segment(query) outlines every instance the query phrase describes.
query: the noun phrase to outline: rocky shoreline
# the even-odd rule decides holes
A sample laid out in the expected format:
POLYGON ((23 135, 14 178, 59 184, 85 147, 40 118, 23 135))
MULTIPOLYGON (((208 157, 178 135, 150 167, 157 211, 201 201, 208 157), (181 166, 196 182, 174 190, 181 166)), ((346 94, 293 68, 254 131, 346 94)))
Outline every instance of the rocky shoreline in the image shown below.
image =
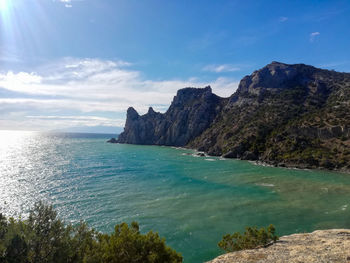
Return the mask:
MULTIPOLYGON (((350 174, 350 169, 344 168, 344 167, 340 169, 332 168, 334 169, 329 169, 322 167, 312 167, 304 164, 304 165, 295 164, 291 163, 270 163, 266 161, 256 160, 246 160, 255 165, 262 166, 274 167, 290 169, 307 170, 316 170, 332 172, 336 172, 350 174)), ((243 159, 237 158, 228 158, 224 156, 225 155, 219 156, 211 155, 206 152, 198 151, 194 149, 187 147, 178 147, 168 146, 177 149, 183 149, 192 150, 195 152, 193 153, 183 154, 186 155, 190 155, 198 157, 219 157, 225 159, 232 159, 241 160, 243 159)), ((112 138, 106 141, 108 143, 119 143, 117 139, 116 138, 112 138)))
MULTIPOLYGON (((350 169, 344 168, 344 167, 339 169, 335 168, 331 169, 328 169, 324 167, 313 167, 306 165, 302 165, 290 163, 278 163, 280 164, 266 162, 258 160, 256 161, 248 161, 255 165, 262 166, 274 167, 290 169, 303 170, 315 170, 331 172, 336 172, 350 174, 350 169)), ((239 160, 241 159, 236 159, 239 160)))
POLYGON ((324 263, 328 262, 345 263, 350 263, 350 229, 332 229, 330 230, 318 230, 311 233, 294 234, 280 237, 279 241, 269 246, 255 249, 239 251, 225 254, 218 257, 206 263, 286 263, 299 263, 303 262, 312 263, 324 263))

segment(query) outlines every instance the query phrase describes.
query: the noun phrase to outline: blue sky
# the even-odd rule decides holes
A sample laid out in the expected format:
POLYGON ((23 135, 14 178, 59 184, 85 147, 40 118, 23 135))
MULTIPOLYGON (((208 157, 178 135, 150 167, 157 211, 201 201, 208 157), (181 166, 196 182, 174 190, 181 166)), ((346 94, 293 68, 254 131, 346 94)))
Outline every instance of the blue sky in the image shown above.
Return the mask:
POLYGON ((350 1, 277 1, 261 0, 229 1, 135 0, 0 0, 0 129, 50 130, 63 129, 82 131, 115 132, 123 128, 127 106, 134 106, 140 113, 144 113, 150 105, 161 112, 166 110, 177 90, 187 86, 201 87, 210 84, 216 94, 227 97, 235 91, 241 78, 273 61, 310 64, 319 67, 350 72, 350 1))

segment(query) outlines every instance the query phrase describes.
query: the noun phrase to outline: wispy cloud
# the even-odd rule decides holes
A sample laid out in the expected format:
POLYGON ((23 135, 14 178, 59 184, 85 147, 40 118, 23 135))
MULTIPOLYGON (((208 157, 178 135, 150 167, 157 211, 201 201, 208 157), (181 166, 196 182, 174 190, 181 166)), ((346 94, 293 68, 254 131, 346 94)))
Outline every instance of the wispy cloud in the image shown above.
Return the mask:
MULTIPOLYGON (((203 87, 210 84, 216 94, 223 96, 229 96, 236 90, 238 83, 234 78, 216 78, 211 83, 201 81, 196 78, 182 79, 158 80, 144 79, 142 72, 132 69, 132 62, 92 59, 84 59, 66 58, 54 63, 44 65, 33 72, 15 72, 11 71, 0 73, 0 88, 12 96, 0 98, 0 121, 3 129, 6 122, 8 129, 15 129, 25 123, 32 126, 32 129, 56 129, 62 127, 82 125, 87 126, 101 125, 106 126, 123 126, 126 111, 129 106, 133 106, 141 113, 145 113, 150 105, 157 110, 162 111, 166 110, 177 90, 186 87, 203 87)), ((223 67, 228 71, 228 67, 223 67)))
POLYGON ((13 63, 11 62, 17 63, 22 62, 23 58, 23 56, 20 56, 17 51, 13 46, 3 45, 1 45, 0 48, 0 61, 3 62, 8 62, 13 63))
POLYGON ((33 116, 24 116, 27 118, 31 120, 39 120, 43 122, 43 123, 47 122, 48 123, 54 121, 55 121, 59 122, 61 126, 63 121, 64 122, 65 122, 69 125, 75 124, 77 126, 89 126, 87 127, 100 126, 110 127, 119 126, 123 126, 126 120, 122 119, 110 118, 94 116, 63 116, 57 115, 59 116, 51 115, 46 116, 44 115, 35 115, 33 116))
POLYGON ((204 71, 214 72, 218 73, 229 72, 239 71, 240 69, 241 68, 234 65, 228 64, 215 65, 211 64, 213 65, 208 65, 203 68, 204 71))
POLYGON ((76 1, 74 2, 79 1, 84 1, 82 0, 60 0, 58 1, 64 3, 65 7, 68 8, 72 8, 73 5, 72 4, 73 1, 76 1))
POLYGON ((279 18, 279 22, 283 22, 282 23, 287 21, 288 19, 288 17, 283 16, 279 18))
POLYGON ((310 42, 313 42, 316 38, 317 37, 320 35, 320 32, 314 32, 310 33, 310 37, 309 35, 310 39, 310 42))
POLYGON ((328 8, 321 11, 317 11, 313 9, 312 8, 311 12, 300 17, 301 20, 304 20, 310 22, 319 22, 327 20, 332 19, 335 17, 340 15, 345 12, 347 12, 349 11, 345 8, 340 8, 336 5, 334 5, 333 8, 328 8))
POLYGON ((324 63, 319 63, 321 64, 315 65, 321 68, 329 69, 333 69, 338 71, 349 72, 350 66, 350 60, 343 60, 339 61, 332 61, 324 63))

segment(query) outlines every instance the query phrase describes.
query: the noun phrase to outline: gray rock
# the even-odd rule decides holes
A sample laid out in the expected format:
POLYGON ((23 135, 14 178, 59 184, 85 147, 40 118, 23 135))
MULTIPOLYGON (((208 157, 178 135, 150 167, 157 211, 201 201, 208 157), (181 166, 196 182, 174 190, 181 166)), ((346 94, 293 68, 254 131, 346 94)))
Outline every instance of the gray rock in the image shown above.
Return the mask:
POLYGON ((117 140, 114 138, 112 138, 108 140, 107 143, 117 143, 117 140))
POLYGON ((250 160, 255 161, 253 160, 258 160, 258 156, 252 152, 248 151, 245 151, 242 156, 241 159, 244 160, 250 160))
POLYGON ((222 157, 227 158, 237 158, 237 153, 233 152, 234 151, 230 151, 222 155, 222 157))
POLYGON ((225 100, 213 94, 209 86, 203 89, 191 88, 187 88, 179 90, 167 112, 163 114, 155 112, 151 107, 146 115, 140 116, 131 106, 127 112, 127 118, 124 132, 119 136, 118 141, 120 143, 160 145, 177 146, 184 146, 190 141, 202 133, 210 125, 221 110, 225 100))

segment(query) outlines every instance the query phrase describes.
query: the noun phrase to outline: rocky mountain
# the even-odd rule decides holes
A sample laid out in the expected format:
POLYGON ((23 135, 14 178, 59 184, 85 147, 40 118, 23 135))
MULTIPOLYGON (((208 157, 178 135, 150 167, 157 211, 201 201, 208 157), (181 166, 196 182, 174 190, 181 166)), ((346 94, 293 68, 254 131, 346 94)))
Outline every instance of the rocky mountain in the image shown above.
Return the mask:
POLYGON ((199 89, 188 88, 179 90, 166 114, 156 113, 151 109, 146 115, 139 116, 133 108, 128 109, 127 120, 124 132, 120 135, 118 142, 125 143, 185 146, 206 152, 210 155, 261 161, 275 165, 305 168, 350 169, 350 74, 320 69, 302 64, 290 65, 276 62, 272 63, 242 79, 236 92, 228 100, 212 94, 210 87, 199 89))

